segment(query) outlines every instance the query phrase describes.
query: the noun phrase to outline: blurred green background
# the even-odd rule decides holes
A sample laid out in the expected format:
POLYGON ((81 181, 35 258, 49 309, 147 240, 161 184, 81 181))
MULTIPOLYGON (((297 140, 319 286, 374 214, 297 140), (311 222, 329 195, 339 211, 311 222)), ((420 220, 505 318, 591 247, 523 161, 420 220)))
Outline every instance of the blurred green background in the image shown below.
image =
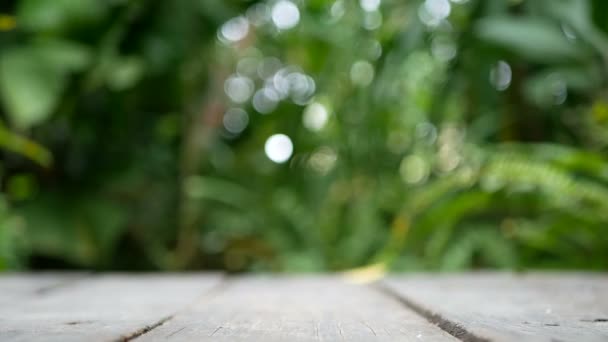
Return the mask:
POLYGON ((608 269, 608 1, 598 0, 3 0, 0 5, 0 270, 66 268, 137 270, 219 269, 234 271, 300 271, 341 270, 370 265, 389 270, 455 270, 477 268, 553 268, 608 269))

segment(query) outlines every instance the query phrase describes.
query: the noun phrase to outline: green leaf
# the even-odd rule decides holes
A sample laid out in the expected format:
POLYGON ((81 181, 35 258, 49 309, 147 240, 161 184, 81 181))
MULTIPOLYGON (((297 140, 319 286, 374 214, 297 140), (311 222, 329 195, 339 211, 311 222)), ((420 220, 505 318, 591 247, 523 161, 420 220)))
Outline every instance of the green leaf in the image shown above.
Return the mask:
POLYGON ((91 265, 95 262, 107 258, 116 247, 116 243, 126 227, 126 209, 112 201, 100 196, 90 194, 86 197, 75 197, 51 194, 42 194, 35 200, 15 209, 26 219, 28 241, 34 251, 42 255, 54 257, 61 257, 73 263, 81 265, 91 265))
POLYGON ((567 89, 582 92, 590 92, 600 87, 601 81, 600 70, 595 70, 595 68, 551 68, 532 75, 527 78, 524 83, 524 94, 530 102, 542 108, 547 108, 553 105, 560 104, 566 100, 568 94, 567 89))
POLYGON ((33 49, 21 48, 13 48, 0 56, 0 93, 3 103, 12 123, 18 128, 25 129, 42 122, 48 117, 56 105, 65 85, 65 79, 62 71, 51 62, 43 59, 33 49))
POLYGON ((558 25, 550 21, 539 18, 516 18, 504 16, 502 17, 493 17, 482 19, 478 22, 476 29, 477 36, 483 40, 499 45, 512 51, 517 54, 534 61, 544 63, 568 60, 579 60, 585 57, 584 49, 575 42, 569 41, 563 33, 558 25))
POLYGON ((49 167, 53 161, 53 157, 50 151, 43 146, 32 140, 24 136, 12 132, 2 124, 0 124, 0 148, 8 150, 26 157, 39 164, 44 167, 49 167))
POLYGON ((25 47, 16 47, 0 55, 0 94, 12 122, 17 128, 24 129, 42 122, 49 116, 55 107, 65 86, 67 73, 82 70, 91 63, 91 53, 85 46, 65 40, 46 39, 36 41, 25 47))
POLYGON ((454 271, 461 270, 471 267, 473 256, 475 250, 475 246, 470 235, 465 235, 456 241, 444 254, 440 264, 440 269, 443 271, 454 271))
POLYGON ((544 0, 544 5, 552 15, 565 25, 574 30, 575 34, 584 41, 589 43, 602 54, 608 53, 608 37, 599 29, 594 25, 591 15, 590 3, 586 0, 544 0))
POLYGON ((17 17, 20 27, 30 30, 39 31, 60 31, 69 28, 74 24, 87 23, 98 20, 106 13, 107 6, 104 1, 90 0, 80 0, 76 1, 70 0, 55 0, 51 1, 43 0, 23 0, 18 2, 17 17))
POLYGON ((183 185, 186 194, 192 199, 202 200, 203 199, 215 201, 239 208, 247 208, 249 204, 253 201, 252 194, 246 189, 235 183, 217 178, 211 177, 192 176, 187 179, 186 180, 183 185))
POLYGON ((81 44, 65 40, 53 39, 36 40, 31 46, 39 58, 55 68, 64 72, 72 72, 81 71, 90 65, 92 58, 91 50, 88 47, 81 44))
POLYGON ((135 85, 141 78, 144 72, 144 64, 141 58, 135 57, 121 57, 114 60, 113 61, 110 68, 108 68, 106 77, 108 86, 113 90, 118 91, 127 89, 135 85))

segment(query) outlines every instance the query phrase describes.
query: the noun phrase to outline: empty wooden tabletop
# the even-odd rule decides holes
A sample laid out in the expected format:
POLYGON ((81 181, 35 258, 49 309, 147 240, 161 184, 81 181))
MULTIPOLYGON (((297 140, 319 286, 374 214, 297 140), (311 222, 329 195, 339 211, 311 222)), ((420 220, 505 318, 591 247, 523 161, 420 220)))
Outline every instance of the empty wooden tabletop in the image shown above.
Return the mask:
POLYGON ((219 274, 122 274, 45 273, 41 274, 0 274, 0 341, 115 341, 119 340, 234 341, 545 341, 608 341, 608 275, 583 273, 518 273, 416 274, 391 275, 375 282, 362 284, 342 275, 259 275, 227 276, 219 274))

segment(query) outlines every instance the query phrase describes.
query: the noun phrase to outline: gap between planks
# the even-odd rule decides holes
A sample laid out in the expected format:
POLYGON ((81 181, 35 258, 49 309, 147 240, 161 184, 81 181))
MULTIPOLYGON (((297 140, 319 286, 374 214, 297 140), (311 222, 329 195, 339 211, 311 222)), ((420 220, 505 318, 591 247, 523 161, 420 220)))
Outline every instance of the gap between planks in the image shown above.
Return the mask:
POLYGON ((460 325, 443 317, 440 315, 426 308, 386 286, 382 282, 378 282, 371 285, 376 290, 395 300, 401 304, 424 318, 429 322, 435 325, 439 328, 458 339, 464 342, 489 342, 490 340, 476 335, 466 329, 460 325))
POLYGON ((37 274, 26 273, 0 275, 0 341, 8 340, 21 341, 37 340, 78 341, 94 336, 96 340, 114 341, 124 336, 129 337, 155 326, 161 317, 165 318, 177 312, 199 298, 205 291, 217 286, 222 278, 220 274, 208 274, 200 275, 192 274, 175 276, 145 274, 141 275, 92 273, 86 276, 79 274, 37 274))
MULTIPOLYGON (((489 340, 475 335, 456 323, 448 320, 436 314, 385 286, 380 282, 375 282, 370 284, 360 286, 380 295, 384 298, 390 300, 411 313, 418 316, 427 321, 432 325, 459 340, 466 342, 488 342, 489 340)), ((142 328, 128 335, 121 337, 116 341, 131 341, 141 337, 168 323, 178 315, 186 312, 197 305, 202 305, 205 300, 209 300, 214 296, 226 291, 235 283, 243 280, 243 277, 233 276, 223 276, 213 288, 207 291, 191 304, 185 307, 171 315, 163 318, 151 325, 142 328)), ((184 326, 166 337, 169 337, 187 328, 184 326)), ((212 336, 223 327, 219 326, 211 335, 212 336)), ((336 277, 334 280, 338 283, 342 278, 336 277)), ((372 328, 367 326, 370 330, 376 334, 372 328)), ((342 335, 341 328, 339 333, 342 335)), ((320 339, 317 332, 318 339, 320 339)))
MULTIPOLYGON (((393 290, 380 282, 366 285, 361 287, 380 294, 385 298, 397 303, 401 307, 421 317, 443 331, 462 341, 469 342, 489 341, 487 339, 481 338, 468 331, 463 327, 436 314, 393 290)), ((204 305, 205 301, 220 293, 225 291, 229 288, 231 284, 248 279, 248 277, 228 276, 230 275, 220 274, 216 284, 210 288, 205 290, 192 302, 153 322, 140 328, 117 337, 114 341, 131 341, 143 336, 162 326, 170 321, 177 315, 185 312, 197 305, 204 305)), ((84 273, 73 276, 61 276, 51 280, 47 283, 27 291, 38 296, 43 296, 52 295, 55 291, 63 289, 67 287, 74 286, 84 280, 94 279, 104 274, 84 273)), ((341 277, 336 277, 331 281, 340 282, 341 277)))
MULTIPOLYGON (((607 320, 607 297, 602 295, 608 287, 607 279, 581 274, 552 276, 542 275, 513 276, 508 274, 466 275, 449 277, 433 276, 408 278, 407 282, 389 278, 377 283, 359 287, 359 292, 343 291, 338 283, 345 280, 335 275, 328 278, 316 288, 322 298, 327 286, 339 297, 334 304, 345 305, 342 311, 348 312, 354 308, 349 298, 355 299, 366 290, 376 295, 376 300, 368 300, 361 308, 366 316, 376 317, 373 309, 381 303, 393 308, 400 307, 412 317, 416 317, 452 339, 470 342, 494 340, 504 341, 519 340, 525 337, 532 339, 541 335, 548 341, 564 338, 574 340, 582 333, 591 340, 604 340, 608 332, 603 325, 607 320), (499 301, 491 305, 484 301, 497 295, 499 301), (481 300, 480 307, 468 305, 481 300), (522 321, 523 314, 533 318, 522 321), (372 308, 367 313, 365 307, 372 308)), ((5 294, 13 292, 10 296, 0 297, 4 304, 6 317, 0 319, 0 339, 13 337, 37 337, 40 333, 57 332, 44 330, 53 323, 64 319, 52 315, 54 305, 75 302, 76 311, 71 304, 69 312, 89 314, 88 307, 96 303, 108 308, 103 312, 106 323, 115 321, 113 302, 83 303, 91 285, 98 292, 121 292, 122 287, 106 288, 117 281, 100 273, 71 275, 53 274, 40 275, 16 274, 0 282, 5 294), (1 324, 18 323, 13 312, 14 307, 27 319, 11 331, 3 331, 1 324), (29 299, 26 306, 5 305, 19 302, 23 298, 29 299), (40 325, 36 314, 45 319, 40 325)), ((183 299, 187 288, 189 301, 172 301, 161 296, 151 303, 139 297, 137 282, 131 281, 125 298, 140 298, 131 302, 131 308, 140 313, 146 313, 143 318, 121 331, 105 337, 109 340, 129 341, 139 337, 146 338, 164 336, 173 338, 184 333, 183 320, 195 306, 200 310, 214 311, 209 306, 221 307, 224 301, 233 302, 232 291, 239 287, 241 297, 247 299, 247 291, 259 295, 255 288, 248 289, 255 276, 235 277, 216 273, 215 279, 204 291, 190 281, 186 287, 178 286, 172 293, 183 299), (169 310, 146 309, 146 305, 154 308, 168 301, 175 305, 169 310)), ((284 311, 299 319, 298 308, 285 310, 285 299, 291 300, 299 294, 284 287, 278 301, 271 290, 273 284, 278 285, 291 277, 267 277, 265 294, 276 303, 266 303, 267 317, 281 317, 284 311)), ((223 327, 199 314, 190 324, 204 323, 209 334, 227 336, 223 327)), ((306 300, 314 300, 318 296, 315 291, 308 291, 307 299, 297 301, 315 312, 329 309, 322 299, 317 306, 309 306, 306 300)), ((245 320, 252 311, 246 306, 241 308, 238 303, 233 303, 232 312, 244 312, 245 320)), ((392 316, 392 327, 409 325, 410 320, 392 316)), ((291 284, 302 289, 301 282, 311 281, 314 277, 291 278, 291 284)), ((83 328, 78 331, 72 330, 60 336, 83 336, 87 329, 83 328)), ((60 316, 65 318, 62 324, 73 326, 83 322, 69 320, 69 315, 60 316)), ((343 336, 342 327, 338 326, 336 336, 343 336)), ((171 293, 165 284, 161 293, 171 293)), ((344 335, 354 331, 350 328, 344 330, 344 335)), ((319 334, 317 325, 316 339, 324 337, 319 334)), ((325 299, 331 300, 331 294, 325 294, 325 299)), ((379 339, 385 333, 377 330, 379 339)), ((313 330, 311 341, 316 338, 313 330)), ((171 282, 165 278, 164 283, 171 282)))
POLYGON ((217 284, 208 289, 204 290, 203 293, 189 304, 169 315, 164 317, 150 325, 145 326, 133 332, 120 337, 115 340, 117 342, 126 342, 134 340, 148 333, 173 319, 178 314, 186 311, 207 299, 221 292, 225 291, 231 281, 231 277, 224 274, 220 274, 217 284))

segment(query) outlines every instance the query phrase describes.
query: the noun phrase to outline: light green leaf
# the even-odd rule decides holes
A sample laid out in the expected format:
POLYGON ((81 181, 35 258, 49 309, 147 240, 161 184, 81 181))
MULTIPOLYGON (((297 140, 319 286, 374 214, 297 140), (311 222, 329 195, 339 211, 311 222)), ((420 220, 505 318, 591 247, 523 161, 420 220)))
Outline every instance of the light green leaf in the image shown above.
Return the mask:
POLYGON ((91 64, 92 56, 89 48, 81 44, 69 41, 56 39, 46 39, 42 40, 38 40, 32 44, 32 48, 39 57, 52 66, 65 72, 81 71, 91 64))
POLYGON ((583 40, 589 43, 600 52, 604 53, 608 53, 608 38, 599 29, 595 27, 591 15, 590 3, 586 0, 544 0, 544 5, 551 14, 570 28, 574 30, 577 35, 583 40))
POLYGON ((0 93, 3 103, 12 123, 18 128, 24 129, 42 122, 48 117, 57 103, 65 84, 65 79, 62 71, 51 63, 42 59, 34 50, 23 48, 14 48, 0 55, 0 93))
POLYGON ((480 20, 476 28, 476 33, 481 39, 501 46, 511 50, 517 54, 536 62, 546 63, 558 61, 571 60, 579 60, 584 58, 586 54, 584 50, 575 42, 569 41, 563 33, 558 25, 544 19, 538 18, 517 18, 502 16, 504 17, 492 17, 480 20))
POLYGON ((30 30, 39 31, 59 31, 68 28, 74 24, 90 22, 100 19, 106 12, 107 6, 104 1, 90 0, 55 0, 51 1, 45 0, 23 0, 18 2, 17 17, 20 27, 30 30))
POLYGON ((141 78, 144 72, 144 63, 140 58, 134 57, 121 57, 123 58, 118 58, 112 62, 111 66, 107 71, 107 84, 112 90, 119 91, 127 89, 135 85, 141 78))
POLYGON ((43 146, 25 136, 12 132, 2 124, 0 124, 0 148, 8 150, 26 157, 44 167, 49 167, 53 161, 53 157, 50 151, 43 146))
POLYGON ((42 122, 49 116, 56 105, 65 86, 67 73, 82 70, 91 63, 91 52, 84 46, 69 41, 53 39, 36 40, 26 47, 16 47, 0 55, 0 92, 3 102, 12 122, 17 128, 24 129, 42 122))

